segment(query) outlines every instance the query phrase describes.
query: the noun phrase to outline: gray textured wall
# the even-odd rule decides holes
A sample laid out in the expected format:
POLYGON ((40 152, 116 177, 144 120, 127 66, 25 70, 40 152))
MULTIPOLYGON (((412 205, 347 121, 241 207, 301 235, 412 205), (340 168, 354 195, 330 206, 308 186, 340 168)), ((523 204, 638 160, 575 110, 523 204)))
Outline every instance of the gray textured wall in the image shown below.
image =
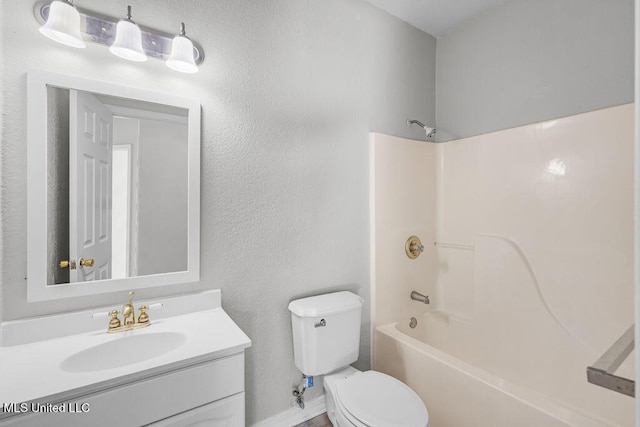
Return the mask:
POLYGON ((63 269, 58 266, 59 261, 68 260, 70 255, 69 226, 69 134, 70 101, 69 90, 49 86, 47 90, 47 207, 47 284, 54 284, 69 283, 70 279, 69 268, 63 269))
POLYGON ((488 11, 469 20, 439 39, 437 45, 437 113, 438 141, 445 141, 633 102, 633 53, 634 43, 633 0, 515 0, 488 11))
MULTIPOLYGON (((139 299, 214 288, 222 289, 223 306, 254 342, 247 352, 247 422, 251 424, 290 407, 291 385, 301 378, 293 363, 290 317, 286 307, 292 298, 349 288, 369 300, 368 132, 375 131, 407 137, 423 137, 418 130, 406 128, 405 119, 412 116, 431 124, 435 119, 435 39, 359 0, 228 0, 142 1, 134 4, 135 21, 168 32, 177 31, 180 21, 186 22, 188 34, 204 47, 207 59, 196 76, 173 73, 161 61, 151 60, 140 65, 116 58, 103 46, 91 45, 80 51, 59 45, 41 36, 33 12, 34 1, 4 0, 2 97, 4 102, 1 156, 2 277, 3 321, 126 301, 126 292, 32 304, 26 302, 26 70, 33 67, 200 98, 202 103, 201 279, 198 283, 139 291, 139 299)), ((122 16, 127 4, 124 0, 84 0, 82 7, 112 16, 122 16)), ((360 367, 369 365, 369 311, 367 303, 363 318, 360 367)), ((321 393, 320 386, 307 394, 321 393)))
MULTIPOLYGON (((3 130, 4 104, 4 66, 5 62, 4 57, 4 31, 0 29, 0 58, 3 58, 0 62, 0 89, 2 92, 0 95, 0 147, 4 146, 4 134, 3 130)), ((4 154, 0 148, 0 236, 4 236, 4 223, 3 219, 2 210, 3 201, 2 194, 4 187, 4 166, 3 168, 4 160, 3 161, 4 154)), ((0 238, 0 277, 4 277, 4 237, 0 238)), ((0 322, 3 318, 3 295, 4 291, 0 283, 0 322)), ((0 22, 4 22, 3 2, 0 2, 0 22)), ((2 342, 2 333, 0 327, 0 342, 2 342)))
POLYGON ((138 271, 138 275, 144 275, 187 270, 188 240, 188 180, 187 125, 144 119, 139 122, 139 186, 138 271))

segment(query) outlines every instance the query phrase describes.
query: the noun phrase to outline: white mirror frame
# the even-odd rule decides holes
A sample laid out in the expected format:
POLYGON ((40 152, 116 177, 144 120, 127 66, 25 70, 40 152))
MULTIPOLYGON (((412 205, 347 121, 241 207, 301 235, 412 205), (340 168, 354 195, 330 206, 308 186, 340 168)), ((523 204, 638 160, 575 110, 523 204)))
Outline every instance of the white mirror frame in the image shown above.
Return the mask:
POLYGON ((29 70, 27 74, 27 203, 27 298, 29 302, 66 298, 128 290, 195 282, 199 280, 200 268, 200 102, 197 100, 94 80, 39 70, 29 70), (125 278, 52 285, 47 285, 47 270, 46 266, 47 252, 47 86, 80 90, 94 93, 167 105, 188 110, 188 247, 187 270, 183 271, 125 278))

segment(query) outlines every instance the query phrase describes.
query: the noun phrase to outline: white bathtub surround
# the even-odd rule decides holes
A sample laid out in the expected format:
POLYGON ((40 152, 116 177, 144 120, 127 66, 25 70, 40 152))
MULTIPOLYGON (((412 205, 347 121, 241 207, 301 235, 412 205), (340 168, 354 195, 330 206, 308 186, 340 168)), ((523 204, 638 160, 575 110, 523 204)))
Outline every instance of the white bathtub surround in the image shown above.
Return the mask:
MULTIPOLYGON (((476 284, 477 305, 473 321, 433 312, 418 317, 418 326, 412 330, 404 320, 396 325, 386 325, 376 332, 376 368, 400 378, 416 390, 426 390, 422 396, 429 405, 431 414, 433 394, 439 394, 444 386, 473 402, 482 403, 482 398, 468 394, 468 390, 482 390, 482 386, 496 388, 489 393, 501 392, 511 395, 544 412, 552 411, 545 401, 555 401, 557 408, 553 410, 554 417, 569 413, 571 418, 600 420, 589 424, 574 422, 572 426, 600 425, 630 426, 633 419, 633 399, 587 383, 585 369, 601 355, 582 345, 552 318, 537 294, 526 267, 520 261, 509 245, 498 239, 482 237, 477 239, 476 284), (422 360, 444 369, 447 364, 454 365, 468 383, 464 385, 445 377, 436 388, 418 384, 429 384, 431 376, 419 367, 417 360, 422 360), (527 396, 541 396, 542 400, 527 401, 527 396), (510 264, 511 272, 506 272, 500 267, 510 264), (507 282, 512 292, 504 292, 507 282), (400 338, 401 344, 389 340, 400 338), (397 364, 399 358, 407 363, 397 364), (398 356, 397 351, 408 356, 398 356), (404 350, 396 350, 396 345, 404 350)), ((616 374, 633 379, 633 365, 630 357, 616 374)), ((511 398, 502 396, 497 400, 504 400, 495 410, 503 415, 514 409, 508 403, 511 398)), ((528 410, 510 415, 514 420, 529 419, 528 410)), ((451 413, 446 410, 440 413, 440 420, 449 420, 451 413)))
MULTIPOLYGON (((478 235, 502 237, 511 243, 510 254, 517 255, 517 263, 503 263, 499 268, 508 274, 510 267, 526 265, 549 311, 577 341, 596 353, 604 352, 633 322, 633 236, 633 105, 629 104, 445 143, 438 145, 438 163, 437 241, 475 243, 478 235)), ((473 319, 478 308, 478 298, 487 296, 478 294, 478 256, 485 256, 476 252, 438 248, 438 285, 436 304, 439 309, 460 317, 473 319)), ((514 290, 505 284, 501 295, 508 301, 514 290)))
MULTIPOLYGON (((428 405, 434 427, 494 426, 499 425, 539 426, 633 426, 634 399, 587 383, 585 370, 633 323, 632 249, 633 105, 615 107, 437 145, 435 168, 422 173, 437 183, 436 202, 430 206, 431 214, 436 216, 434 260, 438 271, 423 279, 430 290, 432 305, 417 316, 417 329, 408 328, 411 312, 400 309, 394 322, 372 321, 378 327, 374 334, 373 368, 396 376, 416 390, 428 405)), ((408 274, 407 264, 378 262, 375 258, 374 296, 395 292, 393 279, 408 274)), ((373 190, 382 194, 403 194, 413 198, 425 193, 419 185, 413 194, 390 179, 373 190)), ((376 211, 376 226, 388 233, 407 227, 402 221, 383 223, 376 211)), ((634 378, 632 359, 626 360, 616 374, 634 378)), ((406 141, 395 138, 398 153, 408 150, 406 141)), ((398 197, 395 204, 411 203, 398 197)), ((394 247, 399 255, 404 248, 394 247)))
POLYGON ((435 211, 436 191, 435 170, 437 161, 435 144, 405 139, 377 133, 370 133, 370 211, 372 216, 370 222, 371 255, 372 331, 378 325, 396 321, 398 312, 416 316, 424 311, 425 305, 410 299, 411 292, 416 291, 426 295, 433 295, 437 267, 434 247, 436 223, 435 211), (424 252, 415 259, 408 258, 404 250, 406 240, 413 235, 419 237, 424 245, 424 252))

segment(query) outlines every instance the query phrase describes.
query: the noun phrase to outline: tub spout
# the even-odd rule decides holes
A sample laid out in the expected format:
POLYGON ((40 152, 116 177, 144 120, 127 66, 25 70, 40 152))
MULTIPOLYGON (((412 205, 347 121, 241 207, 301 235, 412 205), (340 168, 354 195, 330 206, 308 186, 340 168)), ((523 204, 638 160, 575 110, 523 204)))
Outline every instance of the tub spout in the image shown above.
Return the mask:
POLYGON ((425 304, 429 304, 430 303, 429 296, 421 294, 415 291, 412 291, 411 294, 411 299, 414 300, 421 302, 425 304))

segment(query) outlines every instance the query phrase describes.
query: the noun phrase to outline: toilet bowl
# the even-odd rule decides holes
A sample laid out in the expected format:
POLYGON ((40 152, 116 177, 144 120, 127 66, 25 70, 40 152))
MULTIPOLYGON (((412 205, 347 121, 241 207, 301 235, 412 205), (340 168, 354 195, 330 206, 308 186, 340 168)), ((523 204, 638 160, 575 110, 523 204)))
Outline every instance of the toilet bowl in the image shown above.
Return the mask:
POLYGON ((324 376, 325 399, 327 410, 327 414, 334 427, 427 427, 429 419, 428 412, 420 397, 410 388, 395 378, 376 371, 359 371, 349 367, 334 373, 324 376))

